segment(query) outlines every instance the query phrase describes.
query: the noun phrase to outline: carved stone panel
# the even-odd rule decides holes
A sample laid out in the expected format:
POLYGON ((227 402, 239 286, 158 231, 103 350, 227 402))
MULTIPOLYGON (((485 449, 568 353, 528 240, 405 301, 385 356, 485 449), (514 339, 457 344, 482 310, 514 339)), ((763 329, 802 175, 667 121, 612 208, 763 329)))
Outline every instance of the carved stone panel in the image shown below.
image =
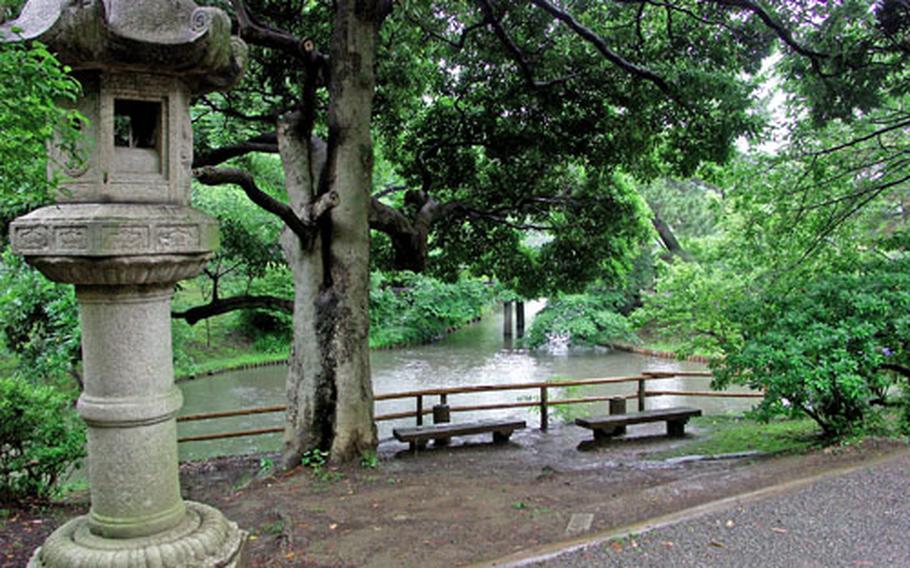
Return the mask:
POLYGON ((102 228, 101 245, 102 251, 110 253, 119 253, 135 251, 143 251, 149 248, 150 231, 148 226, 131 225, 131 226, 109 225, 102 228))

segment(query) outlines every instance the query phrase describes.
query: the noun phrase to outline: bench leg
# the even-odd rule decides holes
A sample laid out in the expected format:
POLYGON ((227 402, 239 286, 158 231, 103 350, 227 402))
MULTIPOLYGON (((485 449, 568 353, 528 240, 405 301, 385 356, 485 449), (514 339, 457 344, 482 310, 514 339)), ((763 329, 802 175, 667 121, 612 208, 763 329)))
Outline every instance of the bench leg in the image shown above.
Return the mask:
POLYGON ((493 431, 493 439, 494 443, 499 444, 503 444, 508 442, 512 433, 511 431, 493 431))
POLYGON ((669 437, 673 437, 677 438, 685 436, 685 426, 689 419, 685 419, 683 420, 677 420, 667 421, 667 434, 669 437))
POLYGON ((409 449, 415 454, 417 454, 418 450, 422 450, 426 448, 427 442, 422 440, 420 441, 415 441, 409 442, 409 449))
POLYGON ((595 441, 600 442, 608 441, 609 440, 617 435, 626 432, 624 427, 621 428, 621 432, 619 428, 613 427, 615 428, 609 428, 593 429, 593 432, 595 441))
POLYGON ((450 438, 448 437, 445 437, 441 438, 435 438, 434 441, 434 446, 448 446, 450 443, 450 438))

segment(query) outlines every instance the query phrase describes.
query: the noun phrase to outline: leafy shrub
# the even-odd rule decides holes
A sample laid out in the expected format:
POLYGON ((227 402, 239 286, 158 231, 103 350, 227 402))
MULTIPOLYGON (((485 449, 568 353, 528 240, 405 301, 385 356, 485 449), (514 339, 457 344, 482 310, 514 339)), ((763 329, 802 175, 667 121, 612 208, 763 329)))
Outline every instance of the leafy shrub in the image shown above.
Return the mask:
POLYGON ((547 343, 551 336, 567 336, 572 345, 589 345, 609 342, 614 340, 633 341, 635 338, 628 320, 615 309, 623 299, 620 294, 606 291, 593 291, 588 293, 580 294, 564 295, 548 302, 546 307, 536 315, 528 331, 527 338, 528 345, 533 348, 539 347, 547 343))
POLYGON ((80 356, 81 335, 74 291, 72 286, 53 283, 29 266, 24 261, 7 250, 0 259, 0 333, 7 347, 18 356, 17 373, 30 380, 52 384, 72 386, 71 379, 80 356))
POLYGON ((370 344, 371 348, 420 343, 430 341, 444 334, 447 329, 460 326, 482 315, 494 298, 495 291, 478 279, 463 278, 453 283, 442 282, 434 278, 407 272, 398 273, 393 276, 375 271, 371 277, 370 306, 370 344))
POLYGON ((85 456, 85 436, 83 424, 76 414, 66 396, 52 387, 32 384, 22 379, 5 378, 0 380, 0 501, 48 497, 62 474, 75 465, 85 456))
POLYGON ((896 379, 891 370, 910 377, 910 261, 885 261, 863 266, 856 270, 816 275, 799 288, 767 294, 734 307, 737 312, 752 313, 752 318, 743 317, 743 345, 727 352, 725 359, 714 364, 716 373, 715 387, 724 388, 733 382, 765 390, 765 397, 757 409, 763 417, 796 411, 804 413, 816 421, 828 436, 843 437, 877 422, 872 403, 883 399, 896 379))

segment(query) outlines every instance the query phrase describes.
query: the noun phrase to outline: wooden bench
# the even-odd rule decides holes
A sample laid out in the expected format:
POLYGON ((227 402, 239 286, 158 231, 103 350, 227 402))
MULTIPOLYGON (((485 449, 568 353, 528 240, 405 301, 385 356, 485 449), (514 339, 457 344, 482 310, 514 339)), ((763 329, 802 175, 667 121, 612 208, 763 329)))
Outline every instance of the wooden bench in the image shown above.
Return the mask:
POLYGON ((624 433, 627 425, 667 421, 667 435, 671 437, 681 437, 685 435, 685 425, 691 417, 702 416, 702 410, 689 407, 675 407, 675 408, 648 410, 632 414, 616 414, 597 417, 577 418, 574 423, 579 426, 593 430, 595 440, 599 441, 608 439, 617 435, 624 433))
POLYGON ((494 443, 506 443, 514 430, 526 428, 526 421, 500 421, 490 420, 465 423, 446 423, 405 428, 393 429, 393 436, 399 441, 409 443, 411 450, 415 451, 426 444, 430 439, 436 440, 436 445, 444 445, 450 437, 487 433, 492 431, 494 443))

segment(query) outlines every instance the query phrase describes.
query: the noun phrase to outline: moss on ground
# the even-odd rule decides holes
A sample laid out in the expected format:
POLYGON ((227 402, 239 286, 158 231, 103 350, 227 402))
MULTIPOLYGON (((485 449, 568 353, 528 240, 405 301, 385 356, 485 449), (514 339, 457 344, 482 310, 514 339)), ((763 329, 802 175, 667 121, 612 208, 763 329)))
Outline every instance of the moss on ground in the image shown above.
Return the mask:
POLYGON ((693 442, 660 454, 658 458, 667 458, 685 455, 718 455, 754 451, 766 453, 795 453, 804 452, 822 444, 821 432, 817 424, 809 419, 776 420, 766 423, 746 418, 723 416, 707 416, 693 419, 692 424, 706 430, 693 442))

